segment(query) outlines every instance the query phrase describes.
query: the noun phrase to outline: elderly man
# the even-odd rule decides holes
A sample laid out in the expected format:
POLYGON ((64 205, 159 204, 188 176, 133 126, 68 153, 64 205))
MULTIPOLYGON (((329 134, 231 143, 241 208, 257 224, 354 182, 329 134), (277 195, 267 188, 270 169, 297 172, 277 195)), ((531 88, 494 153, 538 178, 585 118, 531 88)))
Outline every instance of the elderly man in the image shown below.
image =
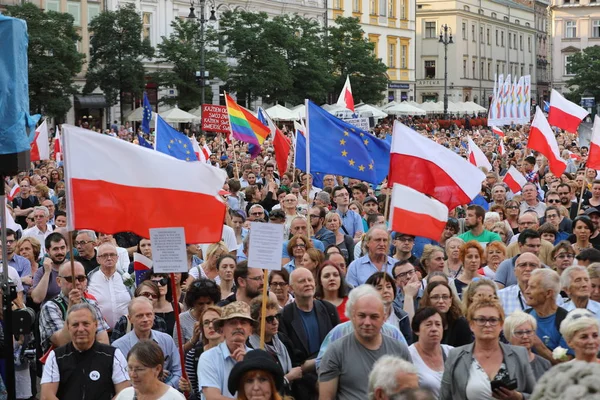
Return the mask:
POLYGON ((297 209, 298 201, 297 197, 293 194, 286 194, 281 205, 281 206, 286 216, 286 222, 284 226, 284 237, 288 237, 293 219, 298 216, 300 216, 297 209))
POLYGON ((570 311, 576 308, 587 309, 600 318, 600 303, 590 299, 591 293, 591 282, 587 268, 580 266, 570 266, 564 270, 560 278, 560 284, 561 288, 568 296, 569 300, 565 302, 562 306, 565 310, 570 311))
POLYGON ((294 382, 294 399, 299 400, 311 399, 316 396, 315 389, 317 378, 315 371, 315 358, 324 339, 330 330, 340 322, 336 308, 329 302, 315 299, 315 282, 312 274, 307 268, 299 267, 293 271, 290 277, 290 285, 295 295, 295 302, 285 306, 282 312, 280 330, 291 340, 294 350, 290 355, 293 366, 302 366, 303 378, 294 382))
POLYGON ((97 257, 101 267, 95 269, 88 274, 88 291, 97 299, 99 307, 111 330, 122 316, 127 314, 127 306, 131 299, 130 292, 124 283, 122 274, 118 271, 116 267, 119 257, 116 246, 109 242, 105 242, 100 245, 97 250, 97 257))
POLYGON ((248 217, 247 219, 252 222, 264 222, 265 218, 265 212, 263 207, 259 204, 254 204, 249 208, 248 213, 248 217))
POLYGON ((547 205, 539 201, 537 197, 538 195, 537 185, 531 182, 527 182, 522 188, 522 195, 523 199, 520 206, 520 213, 523 214, 527 210, 532 210, 536 212, 538 218, 542 218, 544 215, 544 211, 547 205))
POLYGON ((418 370, 413 364, 401 358, 390 355, 385 355, 376 361, 369 375, 368 400, 391 400, 401 392, 410 389, 417 389, 419 386, 418 370), (389 379, 390 376, 394 376, 394 379, 389 379))
MULTIPOLYGON (((517 221, 518 223, 518 229, 520 233, 512 237, 510 243, 507 248, 507 258, 517 256, 521 251, 518 243, 520 234, 526 230, 531 230, 538 231, 539 227, 539 220, 536 213, 533 211, 529 210, 519 216, 517 221)), ((551 257, 551 253, 554 247, 553 243, 547 241, 543 239, 541 241, 541 245, 538 256, 543 263, 549 266, 553 261, 551 257)))
MULTIPOLYGON (((502 288, 516 284, 517 280, 515 274, 515 263, 518 255, 511 258, 508 258, 501 262, 497 269, 495 276, 495 280, 499 288, 502 288)), ((518 239, 519 253, 520 254, 527 252, 531 253, 539 257, 541 246, 541 235, 536 231, 529 229, 527 229, 520 234, 518 239)))
POLYGON ((507 200, 507 192, 505 184, 501 183, 495 183, 492 187, 491 191, 492 197, 492 201, 489 206, 498 205, 504 206, 504 205, 507 200))
POLYGON ((397 288, 397 293, 394 301, 394 305, 403 310, 406 311, 411 319, 418 308, 419 302, 423 295, 423 290, 414 265, 409 260, 399 260, 394 266, 392 270, 392 276, 394 277, 397 288))
POLYGON ((33 215, 35 223, 36 224, 32 227, 24 230, 22 237, 33 237, 37 239, 40 243, 44 243, 46 237, 52 233, 52 227, 48 224, 49 216, 49 212, 47 208, 43 206, 36 206, 33 211, 33 215))
MULTIPOLYGON (((367 215, 366 220, 366 228, 365 232, 368 232, 368 230, 375 226, 385 226, 386 223, 385 218, 382 214, 375 213, 367 215)), ((363 240, 360 240, 355 244, 354 249, 354 260, 364 256, 363 245, 363 240)))
POLYGON ((532 271, 541 267, 541 263, 539 259, 535 254, 529 252, 525 252, 515 259, 515 273, 517 281, 517 285, 512 285, 498 291, 498 297, 501 302, 506 315, 508 316, 517 310, 524 311, 528 306, 527 300, 524 294, 528 284, 532 271))
POLYGON ((496 233, 486 230, 483 224, 485 216, 485 210, 481 206, 475 205, 469 205, 467 209, 465 221, 465 227, 469 230, 458 236, 466 242, 473 240, 475 240, 485 245, 486 244, 493 241, 501 241, 500 236, 496 233))
POLYGON ((153 340, 159 345, 165 357, 164 369, 166 373, 166 378, 165 383, 177 389, 182 373, 181 364, 178 351, 173 339, 170 335, 152 329, 154 322, 154 314, 152 301, 144 296, 134 298, 130 303, 128 310, 128 318, 132 326, 132 330, 124 336, 115 341, 112 345, 121 351, 126 357, 133 346, 141 340, 153 340))
POLYGON ((16 222, 22 226, 23 228, 27 228, 27 223, 26 218, 34 209, 34 207, 39 205, 37 198, 31 194, 31 187, 29 181, 24 180, 19 183, 20 191, 18 196, 12 200, 12 203, 16 218, 16 222))
POLYGON ((56 208, 53 201, 49 199, 45 199, 47 200, 42 201, 41 206, 43 206, 47 208, 49 213, 48 223, 51 227, 55 225, 55 216, 56 208))
POLYGON ((52 400, 108 399, 113 398, 122 390, 130 385, 129 378, 126 368, 127 363, 120 350, 98 341, 96 333, 98 328, 98 322, 95 310, 90 304, 80 303, 72 306, 68 312, 66 326, 68 331, 69 339, 66 344, 51 351, 46 361, 41 381, 41 399, 52 400))
MULTIPOLYGON (((567 344, 560 332, 560 324, 567 314, 566 310, 556 304, 556 298, 560 291, 560 278, 557 272, 547 268, 537 269, 531 273, 527 287, 524 293, 528 304, 531 308, 524 310, 533 316, 537 322, 537 326, 536 335, 533 339, 533 347, 537 354, 555 364, 561 362, 552 358, 552 351, 559 346, 566 349, 568 348, 567 344)), ((571 349, 568 353, 572 354, 571 349)))
POLYGON ((59 272, 59 268, 66 259, 67 247, 65 238, 59 233, 54 232, 48 236, 44 242, 47 256, 43 262, 43 268, 38 268, 33 277, 33 289, 31 293, 31 298, 35 303, 40 304, 54 297, 60 293, 60 287, 58 278, 59 272))
POLYGON ((107 234, 98 232, 97 236, 98 238, 98 245, 105 243, 109 243, 113 244, 116 248, 118 256, 118 260, 116 263, 116 267, 119 272, 123 273, 128 272, 130 261, 128 251, 126 248, 120 247, 117 244, 116 240, 112 234, 107 234))
POLYGON ((67 344, 71 339, 67 325, 64 324, 68 310, 76 304, 85 303, 89 304, 95 312, 97 322, 96 335, 96 339, 102 343, 109 344, 109 340, 107 332, 110 328, 105 321, 96 301, 86 296, 87 278, 83 266, 78 262, 74 263, 75 278, 71 274, 71 266, 70 262, 65 262, 60 266, 57 281, 61 290, 58 295, 45 303, 42 307, 40 313, 40 338, 41 346, 44 351, 48 349, 52 345, 58 347, 67 344))
POLYGON ((373 273, 382 271, 392 275, 392 269, 397 260, 388 256, 389 250, 389 235, 384 226, 379 225, 370 229, 367 233, 365 239, 365 243, 367 250, 367 254, 355 260, 349 265, 346 280, 350 285, 358 286, 364 283, 373 273))
POLYGON ((95 232, 91 230, 79 230, 74 243, 79 255, 74 258, 84 266, 86 274, 88 274, 93 270, 99 266, 97 256, 97 252, 95 248, 97 240, 97 237, 95 232))
POLYGON ((246 345, 247 338, 252 334, 252 325, 254 321, 251 317, 249 304, 237 301, 223 307, 221 317, 213 323, 213 328, 223 334, 224 341, 216 347, 203 352, 198 363, 198 368, 197 372, 199 385, 202 390, 202 400, 219 400, 236 398, 235 393, 230 393, 228 389, 228 381, 231 371, 236 363, 243 360, 246 353, 253 350, 246 345))
POLYGON ((346 314, 351 320, 354 327, 354 333, 332 343, 324 354, 319 370, 319 400, 346 399, 363 399, 367 397, 368 377, 376 360, 385 355, 394 355, 411 362, 412 360, 407 346, 382 334, 381 330, 385 321, 382 296, 370 285, 364 285, 354 289, 350 294, 346 307, 346 314))

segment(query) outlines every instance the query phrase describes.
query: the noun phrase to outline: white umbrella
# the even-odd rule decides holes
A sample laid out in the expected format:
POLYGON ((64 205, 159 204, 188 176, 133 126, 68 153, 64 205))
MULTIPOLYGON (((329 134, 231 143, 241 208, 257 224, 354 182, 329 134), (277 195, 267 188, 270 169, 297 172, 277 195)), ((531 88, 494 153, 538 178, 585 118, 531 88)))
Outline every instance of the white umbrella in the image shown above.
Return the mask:
POLYGON ((340 106, 336 104, 325 104, 321 106, 321 107, 328 112, 334 115, 339 112, 352 112, 352 111, 344 107, 340 106))
POLYGON ((176 105, 174 108, 170 109, 163 113, 158 114, 167 122, 170 123, 187 123, 199 120, 199 117, 196 116, 178 108, 176 105))
POLYGON ((464 104, 469 106, 473 111, 475 113, 480 113, 487 112, 487 109, 478 104, 471 101, 467 102, 464 103, 464 104))
MULTIPOLYGON (((126 116, 126 120, 130 122, 138 122, 142 121, 143 117, 143 107, 138 107, 138 108, 132 111, 128 114, 126 116)), ((154 121, 155 117, 155 113, 153 111, 152 113, 152 117, 151 121, 154 121)))
POLYGON ((391 101, 380 108, 384 111, 388 108, 390 108, 399 104, 401 104, 395 101, 391 101))
POLYGON ((305 104, 301 104, 291 108, 290 111, 291 111, 299 117, 299 118, 304 119, 306 116, 305 104))
POLYGON ((418 109, 419 108, 423 110, 428 114, 432 114, 441 113, 443 112, 443 105, 439 108, 438 103, 432 102, 425 102, 423 103, 418 105, 418 109))
POLYGON ((420 115, 426 115, 425 111, 419 108, 413 106, 405 102, 401 103, 386 109, 385 111, 390 114, 397 115, 409 116, 420 115))
POLYGON ((197 117, 201 117, 202 111, 202 107, 200 106, 188 111, 188 113, 189 113, 196 116, 197 117))
POLYGON ((298 115, 291 110, 281 105, 277 104, 264 110, 269 116, 272 120, 291 121, 298 120, 298 115))
POLYGON ((367 104, 363 104, 356 107, 355 106, 355 110, 358 112, 365 111, 367 112, 371 112, 374 118, 378 119, 387 117, 388 115, 387 113, 374 106, 367 104))

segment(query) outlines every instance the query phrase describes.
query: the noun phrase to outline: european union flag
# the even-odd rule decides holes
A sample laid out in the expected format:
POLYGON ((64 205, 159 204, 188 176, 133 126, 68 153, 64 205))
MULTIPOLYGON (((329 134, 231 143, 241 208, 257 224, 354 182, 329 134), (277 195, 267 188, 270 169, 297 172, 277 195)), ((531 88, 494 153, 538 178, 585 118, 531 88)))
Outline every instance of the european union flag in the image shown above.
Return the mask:
POLYGON ((137 133, 138 142, 140 146, 151 149, 154 149, 153 145, 145 139, 142 135, 138 134, 137 133))
POLYGON ((188 161, 198 161, 193 151, 193 147, 191 141, 187 136, 168 125, 164 119, 157 114, 156 117, 156 150, 174 157, 181 160, 188 161))
MULTIPOLYGON (((315 104, 309 101, 307 109, 307 120, 310 143, 310 158, 311 171, 339 175, 363 180, 375 184, 381 183, 389 171, 390 145, 383 140, 379 139, 373 135, 337 118, 315 104)), ((301 151, 301 143, 297 148, 297 156, 301 151)))
POLYGON ((144 92, 143 97, 143 116, 141 124, 141 128, 144 133, 149 134, 150 132, 150 123, 152 116, 152 108, 147 96, 146 92, 144 92))
POLYGON ((550 108, 550 106, 549 102, 545 101, 543 101, 543 111, 545 112, 549 112, 550 108))

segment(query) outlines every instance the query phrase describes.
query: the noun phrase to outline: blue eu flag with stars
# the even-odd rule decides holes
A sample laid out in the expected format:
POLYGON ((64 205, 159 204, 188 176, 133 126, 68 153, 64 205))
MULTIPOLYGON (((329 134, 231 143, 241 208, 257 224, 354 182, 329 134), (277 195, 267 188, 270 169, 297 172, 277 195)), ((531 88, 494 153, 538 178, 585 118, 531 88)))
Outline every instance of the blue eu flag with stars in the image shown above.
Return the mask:
POLYGON ((146 92, 144 92, 143 97, 143 116, 141 124, 141 128, 144 133, 149 134, 150 132, 150 122, 152 118, 152 108, 148 98, 146 92))
POLYGON ((156 150, 181 160, 188 161, 198 161, 194 153, 192 144, 189 138, 184 134, 171 127, 158 113, 156 116, 156 130, 155 134, 156 150))
POLYGON ((142 135, 138 134, 137 133, 138 142, 140 146, 151 149, 154 149, 151 143, 146 140, 142 135))
POLYGON ((329 173, 362 180, 375 184, 381 183, 389 172, 390 146, 386 141, 379 139, 373 135, 337 118, 315 104, 309 101, 307 109, 307 121, 310 145, 310 164, 311 172, 329 173))

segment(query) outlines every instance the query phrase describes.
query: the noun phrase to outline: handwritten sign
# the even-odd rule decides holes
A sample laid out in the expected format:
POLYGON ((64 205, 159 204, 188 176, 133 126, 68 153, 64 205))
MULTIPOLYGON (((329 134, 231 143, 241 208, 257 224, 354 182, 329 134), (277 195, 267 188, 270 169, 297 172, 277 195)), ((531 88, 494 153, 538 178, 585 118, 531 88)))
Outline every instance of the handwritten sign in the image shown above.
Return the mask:
POLYGON ((344 121, 359 128, 360 129, 365 131, 369 131, 369 119, 367 118, 353 118, 351 119, 345 119, 344 121))
POLYGON ((256 222, 252 222, 250 226, 249 255, 248 253, 248 267, 253 268, 258 268, 272 270, 281 270, 281 255, 283 243, 283 224, 275 224, 256 222))
POLYGON ((204 131, 219 132, 229 132, 230 128, 229 119, 226 106, 205 104, 202 107, 202 128, 204 131))
POLYGON ((150 238, 152 246, 152 262, 154 271, 161 273, 171 273, 188 272, 188 268, 186 252, 186 246, 184 228, 180 227, 175 227, 171 228, 150 228, 150 238))

